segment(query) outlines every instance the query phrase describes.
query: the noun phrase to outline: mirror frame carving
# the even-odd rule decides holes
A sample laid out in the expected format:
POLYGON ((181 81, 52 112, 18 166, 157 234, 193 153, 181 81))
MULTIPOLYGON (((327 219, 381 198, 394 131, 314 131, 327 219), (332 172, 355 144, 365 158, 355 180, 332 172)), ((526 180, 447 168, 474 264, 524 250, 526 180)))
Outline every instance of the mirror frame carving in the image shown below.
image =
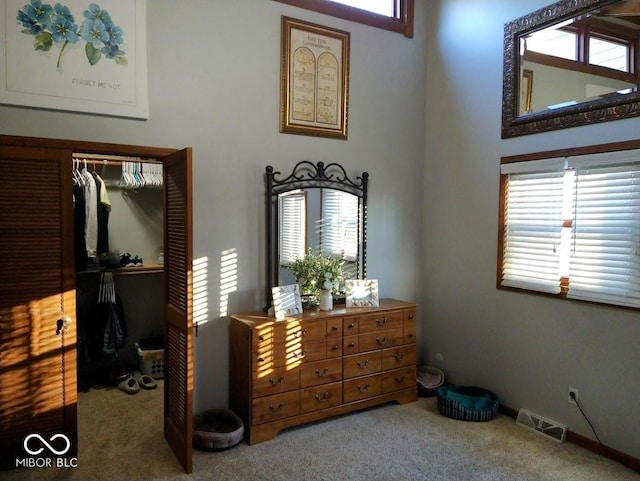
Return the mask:
POLYGON ((600 7, 614 3, 620 0, 562 0, 505 24, 504 33, 503 88, 502 111, 502 139, 506 138, 604 122, 640 116, 640 91, 614 98, 593 100, 551 111, 544 111, 518 115, 518 104, 520 79, 518 74, 520 65, 519 39, 522 34, 553 25, 573 16, 581 15, 600 7))
POLYGON ((349 193, 355 195, 359 198, 360 209, 359 222, 360 227, 359 238, 359 261, 358 272, 361 279, 366 278, 366 244, 368 182, 369 176, 368 172, 364 172, 353 180, 349 178, 343 166, 337 163, 330 163, 325 165, 322 161, 315 164, 309 161, 300 161, 293 168, 290 174, 285 177, 279 177, 283 174, 268 165, 265 170, 266 192, 266 242, 267 252, 266 267, 267 283, 266 290, 267 308, 271 307, 271 288, 279 285, 279 251, 278 206, 278 196, 283 193, 298 189, 313 188, 329 188, 349 193))

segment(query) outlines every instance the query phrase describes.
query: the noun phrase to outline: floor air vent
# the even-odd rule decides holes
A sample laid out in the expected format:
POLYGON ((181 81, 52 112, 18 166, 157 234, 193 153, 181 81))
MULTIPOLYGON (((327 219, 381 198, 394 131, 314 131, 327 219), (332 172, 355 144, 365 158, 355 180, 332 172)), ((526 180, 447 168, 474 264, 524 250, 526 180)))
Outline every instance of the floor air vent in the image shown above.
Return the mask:
POLYGON ((516 423, 520 425, 533 430, 558 442, 562 442, 565 440, 566 432, 566 426, 565 426, 524 409, 520 409, 517 418, 516 423))

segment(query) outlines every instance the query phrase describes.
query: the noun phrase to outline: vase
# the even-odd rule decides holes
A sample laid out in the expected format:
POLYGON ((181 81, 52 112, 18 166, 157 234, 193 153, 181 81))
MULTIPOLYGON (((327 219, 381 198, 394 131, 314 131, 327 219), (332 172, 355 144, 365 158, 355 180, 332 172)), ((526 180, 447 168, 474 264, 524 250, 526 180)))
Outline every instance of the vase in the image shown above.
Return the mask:
POLYGON ((333 309, 333 297, 331 292, 323 290, 320 295, 319 298, 319 309, 321 310, 328 311, 333 309))

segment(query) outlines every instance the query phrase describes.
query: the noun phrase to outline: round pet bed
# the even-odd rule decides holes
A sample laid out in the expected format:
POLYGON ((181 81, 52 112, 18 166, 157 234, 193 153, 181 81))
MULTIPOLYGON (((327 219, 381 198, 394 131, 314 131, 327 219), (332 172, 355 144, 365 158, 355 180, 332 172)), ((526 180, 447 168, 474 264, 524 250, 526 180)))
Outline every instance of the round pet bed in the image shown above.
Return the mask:
POLYGON ((496 417, 499 405, 497 396, 493 393, 487 390, 478 387, 468 386, 449 385, 438 388, 437 395, 438 400, 437 403, 438 411, 447 417, 460 420, 478 422, 491 420, 496 417))
POLYGON ((242 441, 244 433, 244 428, 242 420, 233 412, 227 409, 215 409, 203 412, 194 416, 193 435, 193 443, 194 447, 211 450, 218 450, 230 448, 236 445, 242 441))

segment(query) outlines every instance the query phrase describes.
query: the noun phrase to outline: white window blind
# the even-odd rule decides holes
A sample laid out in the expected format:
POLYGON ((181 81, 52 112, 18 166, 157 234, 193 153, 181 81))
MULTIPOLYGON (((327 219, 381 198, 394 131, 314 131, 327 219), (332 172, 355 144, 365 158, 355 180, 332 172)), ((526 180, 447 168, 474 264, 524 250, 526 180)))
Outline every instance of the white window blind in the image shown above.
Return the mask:
POLYGON ((305 253, 306 225, 306 198, 304 192, 299 190, 279 195, 279 216, 280 220, 279 225, 279 256, 281 265, 286 265, 292 262, 299 257, 303 257, 305 253))
POLYGON ((567 297, 629 306, 640 307, 640 175, 639 168, 637 164, 615 167, 593 167, 578 171, 576 175, 574 236, 570 260, 570 282, 567 297))
POLYGON ((322 254, 348 261, 353 261, 357 260, 359 232, 358 214, 359 204, 357 196, 342 191, 323 189, 322 194, 322 219, 321 244, 322 254))
POLYGON ((535 162, 523 162, 521 166, 510 164, 503 166, 502 173, 508 175, 506 189, 502 277, 501 285, 558 294, 561 290, 561 280, 566 280, 568 298, 635 307, 640 307, 640 150, 631 150, 609 153, 584 155, 565 159, 563 171, 557 172, 557 162, 542 161, 538 166, 542 172, 535 172, 535 162))
POLYGON ((502 285, 552 293, 560 293, 560 262, 559 251, 562 229, 563 172, 558 172, 509 174, 506 200, 503 257, 502 285))

